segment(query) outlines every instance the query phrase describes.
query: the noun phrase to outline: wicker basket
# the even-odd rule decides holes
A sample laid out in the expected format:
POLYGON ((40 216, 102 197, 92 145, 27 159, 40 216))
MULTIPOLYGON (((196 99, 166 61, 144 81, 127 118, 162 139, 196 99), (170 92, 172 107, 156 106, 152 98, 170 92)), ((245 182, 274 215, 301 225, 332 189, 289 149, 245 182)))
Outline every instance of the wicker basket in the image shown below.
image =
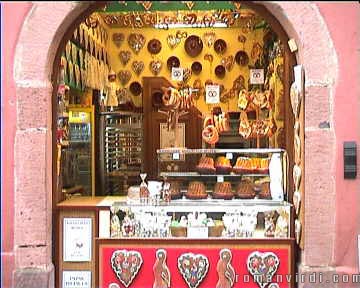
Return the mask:
POLYGON ((187 227, 171 226, 170 227, 171 235, 174 237, 187 237, 187 227))
POLYGON ((216 225, 214 226, 209 226, 208 229, 208 233, 209 237, 221 237, 222 235, 223 229, 224 231, 224 226, 222 225, 216 225))

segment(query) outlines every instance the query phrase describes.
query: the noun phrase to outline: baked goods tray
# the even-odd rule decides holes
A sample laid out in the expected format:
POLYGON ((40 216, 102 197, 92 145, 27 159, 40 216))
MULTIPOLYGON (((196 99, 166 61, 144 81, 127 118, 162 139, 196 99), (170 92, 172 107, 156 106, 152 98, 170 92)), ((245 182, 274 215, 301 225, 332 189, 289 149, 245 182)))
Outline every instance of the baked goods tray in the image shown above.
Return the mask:
POLYGON ((269 174, 265 174, 261 173, 257 174, 246 174, 248 173, 240 174, 231 173, 229 174, 201 174, 197 172, 161 172, 160 175, 160 177, 217 177, 221 176, 226 177, 241 177, 242 175, 252 177, 262 177, 269 176, 269 174))

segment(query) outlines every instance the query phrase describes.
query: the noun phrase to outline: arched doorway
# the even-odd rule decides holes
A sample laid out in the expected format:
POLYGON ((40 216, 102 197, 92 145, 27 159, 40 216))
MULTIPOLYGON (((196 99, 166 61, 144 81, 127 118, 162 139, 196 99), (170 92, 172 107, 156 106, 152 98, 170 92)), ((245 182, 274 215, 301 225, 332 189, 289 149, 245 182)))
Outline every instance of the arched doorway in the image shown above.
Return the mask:
MULTIPOLYGON (((73 18, 75 22, 81 20, 77 20, 75 19, 80 19, 82 18, 77 18, 77 15, 78 17, 81 9, 84 14, 82 15, 85 16, 88 12, 89 14, 92 8, 89 8, 89 10, 86 11, 86 10, 84 6, 82 7, 75 7, 77 8, 72 11, 72 17, 74 17, 76 18, 73 18), (86 12, 84 12, 84 8, 85 10, 86 12), (76 14, 76 17, 75 16, 76 14)), ((309 76, 314 77, 315 81, 318 80, 318 76, 315 71, 316 70, 315 68, 313 73, 310 66, 309 68, 309 76)), ((268 5, 269 10, 273 9, 274 7, 278 7, 277 4, 266 4, 264 5, 268 5)), ((299 56, 300 60, 301 58, 301 57, 305 58, 309 56, 309 54, 304 53, 299 56)), ((55 50, 54 49, 50 49, 50 55, 54 53, 55 50)), ((300 34, 298 33, 289 33, 290 35, 294 35, 295 36, 300 34)), ((65 6, 64 11, 70 11, 65 9, 70 9, 70 5, 66 8, 65 6)), ((284 17, 284 15, 279 15, 279 19, 283 19, 284 17)), ((40 11, 41 14, 41 6, 38 6, 39 10, 36 12, 40 13, 38 12, 40 11)), ((67 23, 66 28, 70 27, 72 26, 68 24, 67 23)), ((64 33, 58 32, 57 36, 58 36, 64 33)), ((47 153, 47 157, 48 156, 51 158, 49 154, 49 149, 47 153)), ((283 7, 286 12, 286 4, 284 4, 285 6, 283 7)), ((51 184, 51 181, 47 180, 48 185, 49 185, 49 181, 51 184)), ((290 13, 292 12, 289 12, 289 15, 295 15, 290 13)), ((50 70, 48 69, 44 70, 48 72, 50 70)), ((294 31, 297 31, 296 27, 295 29, 294 27, 294 31)), ((307 63, 310 63, 312 61, 307 61, 307 63)), ((21 51, 17 52, 20 53, 24 53, 21 51)), ((19 79, 21 79, 21 74, 18 76, 20 76, 19 79)), ((36 76, 32 79, 36 79, 37 78, 36 76)), ((330 139, 333 136, 329 135, 330 139)), ((23 35, 26 35, 25 31, 23 35)), ((30 75, 32 76, 36 75, 34 74, 30 75)), ((291 10, 288 6, 287 8, 291 10)), ((284 23, 287 23, 285 20, 284 23)), ((295 23, 296 23, 296 21, 292 22, 295 23)), ((21 149, 19 146, 18 149, 21 149)), ((63 15, 67 15, 66 13, 63 15)), ((286 27, 290 27, 292 26, 288 26, 286 27)), ((274 13, 275 15, 277 14, 275 13, 274 13)), ((61 21, 63 19, 62 17, 61 21)), ((66 37, 63 38, 66 39, 66 37)), ((48 66, 47 66, 48 68, 50 67, 48 66)), ((46 139, 49 140, 49 138, 46 139)), ((281 5, 283 4, 278 4, 281 5)), ((302 40, 301 43, 303 42, 302 40)), ((52 57, 51 55, 50 58, 52 57)), ((45 74, 41 75, 42 76, 45 74)), ((49 88, 48 91, 49 93, 49 88)), ((310 247, 310 249, 309 252, 311 249, 310 247)), ((304 9, 306 9, 305 7, 304 9)), ((61 28, 60 30, 62 30, 61 28)), ((53 39, 52 37, 51 39, 53 39)), ((329 54, 331 54, 330 52, 329 54)), ((306 63, 305 61, 304 63, 306 63)), ((21 71, 20 69, 19 71, 21 71)), ((41 79, 43 79, 42 77, 41 79)), ((49 127, 48 125, 47 127, 49 127)), ((49 143, 48 141, 47 143, 49 143)), ((49 179, 48 177, 47 179, 49 179)))

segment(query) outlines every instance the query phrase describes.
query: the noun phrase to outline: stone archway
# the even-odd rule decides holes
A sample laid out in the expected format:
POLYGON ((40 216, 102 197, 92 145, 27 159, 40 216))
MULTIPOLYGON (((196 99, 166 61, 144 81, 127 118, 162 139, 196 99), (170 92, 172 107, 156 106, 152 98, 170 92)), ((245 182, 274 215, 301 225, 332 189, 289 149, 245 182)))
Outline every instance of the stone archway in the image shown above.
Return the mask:
MULTIPOLYGON (((17 117, 15 143, 15 201, 14 224, 15 268, 20 272, 29 267, 39 268, 39 273, 46 275, 53 275, 53 268, 51 252, 52 208, 52 92, 51 75, 56 53, 63 37, 70 26, 94 4, 88 3, 69 2, 35 2, 24 23, 16 48, 14 73, 17 97, 17 117), (37 171, 29 174, 28 171, 37 171)), ((306 203, 305 248, 302 256, 301 269, 306 272, 308 266, 333 266, 335 243, 335 215, 330 212, 335 210, 335 181, 333 177, 335 168, 335 141, 333 107, 333 98, 337 76, 337 62, 336 53, 324 21, 315 4, 303 2, 295 5, 288 2, 264 2, 263 4, 280 22, 290 37, 295 39, 299 47, 299 51, 296 56, 299 63, 304 65, 306 76, 305 133, 306 142, 305 153, 306 174, 305 179, 306 203), (320 180, 316 175, 323 174, 320 180), (324 57, 328 58, 326 62, 322 61, 324 57), (326 203, 319 200, 328 199, 326 203), (322 252, 318 254, 320 247, 322 252), (326 153, 316 153, 321 151, 326 153)), ((44 276, 50 287, 52 277, 44 276)))

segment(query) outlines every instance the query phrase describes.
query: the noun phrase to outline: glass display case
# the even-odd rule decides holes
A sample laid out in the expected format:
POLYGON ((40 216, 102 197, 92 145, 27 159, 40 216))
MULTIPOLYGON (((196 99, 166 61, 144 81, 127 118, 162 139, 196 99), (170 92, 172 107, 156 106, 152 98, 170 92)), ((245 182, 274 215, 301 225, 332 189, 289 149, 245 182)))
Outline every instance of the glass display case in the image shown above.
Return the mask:
POLYGON ((148 192, 146 198, 140 197, 139 187, 133 187, 129 190, 127 201, 114 201, 111 207, 111 237, 160 238, 176 237, 197 238, 210 238, 215 237, 236 239, 245 238, 262 239, 267 238, 290 239, 292 223, 292 205, 288 201, 287 176, 288 172, 288 159, 286 151, 282 149, 159 149, 158 153, 159 169, 158 173, 160 181, 148 181, 146 188, 148 192))

